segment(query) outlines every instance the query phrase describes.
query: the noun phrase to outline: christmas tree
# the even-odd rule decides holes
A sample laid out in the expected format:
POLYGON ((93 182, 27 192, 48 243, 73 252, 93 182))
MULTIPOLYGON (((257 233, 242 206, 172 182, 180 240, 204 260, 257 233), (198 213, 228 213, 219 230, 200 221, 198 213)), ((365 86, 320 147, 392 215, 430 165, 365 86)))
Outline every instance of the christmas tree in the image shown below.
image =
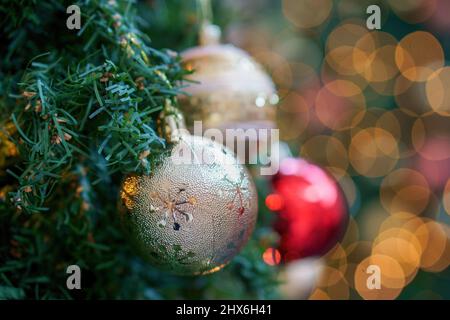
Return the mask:
MULTIPOLYGON (((3 1, 0 7, 2 16, 1 29, 2 48, 1 87, 1 193, 0 298, 56 298, 200 298, 241 297, 263 298, 273 297, 275 280, 271 269, 260 260, 261 250, 257 235, 238 258, 219 275, 200 277, 177 277, 151 267, 131 250, 121 227, 117 207, 121 181, 126 173, 149 174, 152 170, 152 162, 166 147, 166 142, 157 132, 157 118, 168 100, 176 106, 175 96, 180 92, 180 82, 185 74, 177 54, 172 50, 153 47, 151 40, 142 30, 141 21, 149 27, 144 18, 137 15, 137 5, 132 1, 80 1, 82 28, 71 30, 67 27, 69 1, 29 1, 15 2, 3 1), (69 291, 66 286, 66 268, 75 264, 82 269, 84 290, 69 291)), ((168 16, 156 22, 151 18, 153 30, 170 28, 169 22, 178 20, 168 16)), ((156 18, 164 13, 164 6, 157 6, 150 11, 156 18)), ((195 7, 192 3, 188 9, 195 12, 195 7)), ((181 36, 173 32, 173 38, 181 36)), ((183 6, 184 0, 176 4, 183 6)))
MULTIPOLYGON (((450 224, 450 97, 444 88, 450 87, 448 1, 291 0, 225 1, 191 0, 28 0, 14 1, 0 0, 0 251, 0 299, 395 299, 445 299, 449 298, 450 224), (252 127, 272 116, 282 141, 279 172, 271 176, 260 175, 260 165, 248 164, 251 177, 238 165, 241 181, 229 181, 226 170, 218 165, 204 180, 197 180, 202 170, 183 171, 166 164, 167 155, 179 141, 172 141, 168 130, 181 125, 183 114, 190 130, 193 120, 202 120, 205 127, 215 128, 248 118, 252 127), (173 244, 170 254, 158 242, 168 240, 155 234, 181 232, 201 219, 187 209, 200 207, 217 215, 212 218, 213 228, 189 236, 189 246, 209 237, 234 234, 239 226, 240 243, 232 243, 221 252, 197 246, 198 252, 173 244), (180 276, 173 273, 191 273, 196 254, 212 255, 216 262, 222 259, 230 263, 202 265, 194 275, 180 276), (258 193, 258 215, 253 232, 238 217, 256 217, 254 190, 258 193), (168 183, 166 178, 187 177, 195 182, 194 190, 179 183, 168 183), (81 273, 81 289, 71 287, 71 275, 78 267, 81 273), (198 188, 208 195, 202 197, 192 192, 198 188), (174 254, 179 264, 176 268, 170 262, 174 254), (144 255, 133 242, 144 245, 144 255), (221 190, 221 179, 228 181, 221 190)), ((213 152, 229 153, 209 140, 204 140, 213 152)))

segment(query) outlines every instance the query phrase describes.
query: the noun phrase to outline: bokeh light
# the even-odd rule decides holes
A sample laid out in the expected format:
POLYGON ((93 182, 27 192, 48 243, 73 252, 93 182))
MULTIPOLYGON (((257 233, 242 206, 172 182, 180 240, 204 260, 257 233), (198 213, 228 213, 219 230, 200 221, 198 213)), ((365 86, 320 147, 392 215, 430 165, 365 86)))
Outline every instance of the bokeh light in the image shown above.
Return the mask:
POLYGON ((309 120, 309 107, 306 98, 299 94, 293 91, 284 93, 281 94, 281 100, 277 117, 278 117, 277 122, 281 129, 280 132, 281 139, 286 140, 291 140, 299 137, 307 127, 309 120))
POLYGON ((356 289, 360 296, 367 300, 388 300, 395 299, 401 292, 406 282, 404 272, 400 264, 394 259, 386 255, 374 254, 361 261, 356 269, 354 276, 355 289, 356 289), (370 275, 370 266, 377 266, 380 273, 380 279, 381 285, 380 289, 374 290, 372 287, 368 286, 368 278, 370 275))
POLYGON ((313 137, 304 143, 301 148, 300 153, 302 156, 313 161, 318 164, 326 168, 337 175, 346 171, 348 166, 348 159, 346 150, 342 143, 337 139, 331 136, 323 135, 319 135, 313 137))
POLYGON ((349 286, 347 281, 344 275, 340 270, 333 268, 329 266, 325 266, 317 283, 317 287, 325 292, 328 297, 333 300, 347 300, 349 297, 349 286))
POLYGON ((440 116, 436 114, 429 114, 431 115, 424 116, 416 120, 412 129, 412 138, 413 144, 417 152, 426 159, 431 160, 444 160, 450 158, 450 123, 448 118, 440 116))
POLYGON ((400 18, 409 23, 416 23, 423 22, 430 18, 434 13, 437 6, 437 2, 440 2, 440 0, 388 0, 389 4, 394 11, 400 18))
POLYGON ((449 216, 450 214, 450 180, 449 178, 445 186, 443 194, 443 204, 444 208, 449 216))
POLYGON ((440 264, 441 260, 445 259, 444 261, 448 262, 448 256, 444 255, 448 244, 448 235, 446 232, 445 227, 440 224, 434 221, 430 220, 422 225, 416 230, 416 234, 418 238, 422 241, 423 245, 423 252, 420 267, 425 270, 433 270, 433 267, 440 264))
MULTIPOLYGON (((450 210, 450 94, 450 67, 445 59, 450 23, 448 17, 450 1, 428 0, 350 0, 328 1, 284 0, 282 4, 283 18, 288 26, 280 26, 271 43, 254 39, 251 50, 272 76, 280 91, 281 102, 278 115, 281 138, 289 143, 293 153, 326 169, 338 182, 345 196, 350 214, 347 230, 339 244, 322 257, 324 265, 315 287, 309 294, 309 299, 391 299, 416 296, 408 290, 402 291, 407 286, 419 286, 423 272, 432 273, 446 272, 450 264, 449 222, 450 210), (368 30, 366 23, 368 5, 377 4, 382 8, 382 30, 368 30), (377 263, 381 268, 382 290, 367 289, 367 267, 377 263)), ((278 212, 284 204, 273 193, 265 197, 266 208, 278 212)), ((417 289, 417 296, 442 297, 434 291, 417 289)), ((262 28, 256 35, 260 36, 266 31, 262 28)))
POLYGON ((429 104, 434 111, 443 116, 450 116, 450 93, 448 89, 450 86, 450 67, 445 67, 440 69, 439 69, 432 74, 427 81, 426 86, 426 93, 428 100, 429 104))
POLYGON ((398 230, 390 229, 379 235, 375 241, 372 250, 372 254, 379 254, 388 256, 396 260, 403 270, 406 284, 412 281, 417 272, 421 262, 421 248, 416 238, 417 245, 413 242, 414 236, 412 233, 405 232, 401 229, 398 230))
POLYGON ((297 27, 302 28, 309 28, 316 27, 322 24, 329 16, 332 9, 333 4, 333 0, 283 0, 283 12, 287 19, 297 27))
POLYGON ((405 36, 398 44, 395 55, 395 60, 398 67, 404 77, 411 81, 426 81, 431 74, 439 68, 443 67, 444 63, 444 53, 441 45, 439 42, 431 33, 422 31, 416 31, 405 36))
POLYGON ((383 179, 380 189, 380 197, 383 207, 392 214, 399 212, 410 212, 416 214, 420 214, 426 207, 430 198, 430 191, 428 183, 423 175, 414 170, 406 168, 402 168, 392 172, 383 179))
POLYGON ((360 174, 364 176, 371 177, 383 176, 390 172, 395 166, 399 158, 399 153, 396 140, 388 131, 375 127, 359 131, 352 139, 349 151, 349 159, 354 169, 360 174))
POLYGON ((276 194, 271 194, 267 196, 265 200, 265 203, 269 210, 273 211, 277 211, 283 208, 284 204, 283 198, 280 195, 276 194))
POLYGON ((281 262, 281 255, 279 251, 277 249, 273 248, 268 248, 264 251, 263 256, 263 261, 267 264, 272 266, 277 265, 281 262))
POLYGON ((337 80, 325 85, 318 93, 316 101, 316 113, 321 122, 326 126, 331 129, 339 131, 348 129, 357 124, 361 119, 362 115, 361 111, 365 111, 365 98, 360 88, 350 81, 342 80, 337 80))

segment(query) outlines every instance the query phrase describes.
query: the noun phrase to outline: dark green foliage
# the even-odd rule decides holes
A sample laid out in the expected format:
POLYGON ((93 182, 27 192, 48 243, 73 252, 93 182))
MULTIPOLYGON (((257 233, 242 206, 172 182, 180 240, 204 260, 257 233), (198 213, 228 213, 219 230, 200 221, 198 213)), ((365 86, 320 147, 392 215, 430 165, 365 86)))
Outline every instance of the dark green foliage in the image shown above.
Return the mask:
POLYGON ((165 149, 165 141, 156 134, 155 120, 167 99, 173 100, 185 72, 180 66, 178 56, 171 51, 155 49, 147 36, 136 27, 136 7, 134 1, 119 1, 93 0, 77 1, 82 13, 82 30, 66 29, 66 7, 73 3, 69 1, 2 0, 0 4, 0 64, 0 139, 7 137, 18 149, 19 155, 0 163, 0 299, 33 298, 37 299, 60 298, 256 298, 274 297, 272 271, 259 260, 262 253, 258 241, 265 233, 259 232, 252 243, 234 263, 219 274, 197 278, 181 278, 168 275, 151 267, 134 255, 122 233, 116 207, 118 191, 123 175, 129 172, 150 173, 153 157, 165 149), (66 267, 77 263, 83 271, 81 291, 66 290, 66 267), (218 277, 230 278, 231 288, 222 288, 218 277), (16 130, 7 130, 8 125, 16 130))

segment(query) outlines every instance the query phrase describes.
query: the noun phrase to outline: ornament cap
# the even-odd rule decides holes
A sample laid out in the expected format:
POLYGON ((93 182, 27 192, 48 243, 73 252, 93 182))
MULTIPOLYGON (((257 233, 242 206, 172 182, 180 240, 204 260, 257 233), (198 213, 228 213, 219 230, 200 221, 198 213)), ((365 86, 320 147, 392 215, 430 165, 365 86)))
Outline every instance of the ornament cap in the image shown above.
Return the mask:
POLYGON ((178 109, 174 107, 171 101, 167 99, 164 108, 159 117, 158 122, 158 129, 160 136, 164 137, 169 143, 178 142, 182 135, 188 134, 186 127, 184 118, 182 114, 178 109))
POLYGON ((201 46, 216 45, 220 43, 221 34, 221 30, 219 26, 212 24, 208 22, 204 22, 200 29, 199 40, 200 47, 201 46))

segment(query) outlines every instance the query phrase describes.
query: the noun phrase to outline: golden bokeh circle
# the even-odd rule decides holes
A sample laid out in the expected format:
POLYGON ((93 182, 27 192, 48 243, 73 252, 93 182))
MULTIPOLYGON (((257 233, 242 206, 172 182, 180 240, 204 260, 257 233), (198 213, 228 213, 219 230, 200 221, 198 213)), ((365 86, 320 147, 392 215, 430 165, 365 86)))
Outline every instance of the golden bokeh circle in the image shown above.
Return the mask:
POLYGON ((387 131, 383 129, 375 127, 364 129, 353 136, 349 150, 349 159, 354 169, 361 175, 369 177, 376 177, 383 176, 390 172, 396 165, 399 158, 399 152, 396 139, 387 131))
POLYGON ((370 61, 369 67, 365 69, 364 73, 364 77, 370 82, 384 82, 389 80, 393 78, 397 75, 399 71, 396 65, 395 60, 395 56, 396 46, 392 45, 387 45, 379 48, 368 57, 368 61, 370 61))
POLYGON ((333 136, 323 135, 318 135, 312 137, 303 144, 300 151, 300 155, 330 170, 339 174, 339 171, 346 171, 348 167, 348 162, 347 151, 341 142, 333 136))
POLYGON ((391 300, 397 298, 405 285, 405 277, 404 272, 400 264, 394 259, 385 255, 376 254, 368 257, 361 262, 356 269, 354 277, 355 289, 362 298, 366 300, 391 300), (375 266, 379 267, 381 289, 375 289, 368 287, 368 279, 371 275, 368 271, 369 266, 375 266))
MULTIPOLYGON (((317 88, 320 86, 320 80, 319 76, 316 71, 313 67, 304 63, 298 62, 289 63, 293 78, 293 87, 300 93, 304 94, 305 96, 307 92, 317 88)), ((313 104, 315 100, 311 99, 311 107, 313 104)))
POLYGON ((416 231, 416 235, 419 240, 423 242, 424 248, 423 250, 420 267, 425 270, 434 266, 439 263, 441 259, 448 259, 445 256, 448 240, 448 236, 444 226, 437 222, 432 220, 430 220, 419 227, 416 231))
POLYGON ((416 214, 420 214, 427 206, 430 198, 431 192, 427 181, 422 174, 412 169, 405 168, 401 168, 392 172, 383 179, 380 189, 380 199, 383 206, 388 212, 392 214, 400 212, 408 212, 416 214))
POLYGON ((423 269, 428 272, 441 272, 447 269, 450 265, 450 242, 448 238, 446 244, 446 245, 444 250, 440 258, 432 264, 423 269))
POLYGON ((398 106, 402 111, 411 116, 416 117, 428 114, 433 111, 430 106, 426 95, 426 82, 412 81, 400 74, 396 79, 394 85, 394 90, 395 100, 398 106))
POLYGON ((387 111, 386 109, 377 107, 370 107, 363 111, 362 110, 363 115, 362 115, 361 119, 357 125, 350 129, 351 133, 350 140, 356 134, 360 131, 368 128, 375 127, 382 129, 388 132, 399 142, 401 135, 401 131, 400 124, 395 113, 391 111, 387 111))
POLYGON ((331 300, 330 296, 323 290, 318 288, 316 288, 313 292, 308 299, 311 300, 331 300))
POLYGON ((443 116, 450 116, 450 67, 445 67, 440 69, 433 73, 427 81, 426 86, 426 93, 428 100, 429 104, 434 111, 443 116))
POLYGON ((396 65, 395 56, 397 41, 392 35, 386 32, 378 31, 374 31, 364 35, 356 42, 353 57, 355 67, 365 78, 369 82, 385 82, 395 77, 395 76, 399 71, 396 65))
POLYGON ((411 282, 415 276, 420 266, 421 258, 421 248, 419 242, 412 233, 404 232, 401 230, 392 230, 390 233, 394 234, 389 236, 384 235, 384 240, 380 240, 374 241, 374 245, 372 250, 372 254, 380 254, 389 256, 397 261, 402 268, 405 276, 405 285, 411 282))
POLYGON ((368 57, 365 56, 364 52, 360 51, 359 49, 352 46, 343 45, 336 48, 334 48, 326 54, 325 60, 331 68, 335 70, 339 74, 348 76, 357 74, 360 69, 364 67, 360 64, 366 65, 368 57))
POLYGON ((396 77, 386 81, 380 82, 370 82, 369 85, 372 90, 377 94, 383 97, 389 97, 393 96, 395 91, 396 77))
POLYGON ((342 245, 338 243, 327 253, 323 256, 323 258, 326 262, 327 266, 335 269, 340 271, 340 272, 344 273, 346 272, 347 264, 347 254, 342 245))
POLYGON ((450 121, 447 117, 443 117, 435 113, 418 118, 415 122, 413 126, 411 135, 413 144, 416 151, 425 159, 435 161, 446 160, 450 158, 450 121))
POLYGON ((349 219, 347 228, 345 233, 340 242, 341 246, 346 249, 345 250, 346 254, 349 254, 351 246, 358 242, 360 237, 359 228, 357 223, 354 218, 350 216, 349 219))
POLYGON ((450 180, 449 178, 444 188, 442 203, 443 201, 443 206, 448 215, 450 215, 450 180))
POLYGON ((360 262, 364 260, 366 257, 370 256, 372 248, 372 243, 369 241, 357 241, 352 243, 346 247, 347 257, 347 266, 345 276, 350 287, 355 288, 354 279, 355 281, 355 273, 358 266, 360 262))
POLYGON ((260 51, 254 54, 253 58, 261 64, 267 71, 270 75, 277 88, 282 89, 290 89, 293 83, 293 76, 291 68, 289 62, 285 58, 278 54, 272 51, 260 51))
POLYGON ((283 0, 282 4, 284 16, 293 24, 297 27, 304 29, 316 27, 324 23, 329 16, 331 12, 333 5, 333 0, 283 0))
POLYGON ((326 51, 329 52, 336 48, 343 46, 347 46, 354 47, 357 42, 365 35, 369 33, 368 29, 366 28, 364 20, 349 20, 343 22, 330 33, 327 39, 326 46, 326 51))
MULTIPOLYGON (((384 220, 382 224, 380 225, 378 239, 383 239, 394 232, 398 232, 394 234, 396 237, 399 233, 403 234, 403 232, 410 232, 406 234, 408 235, 415 234, 415 231, 424 223, 422 219, 416 215, 408 212, 399 211, 391 214, 388 218, 384 220)), ((420 244, 420 248, 424 248, 422 244, 420 244)), ((414 240, 418 240, 417 238, 414 240)))
POLYGON ((400 154, 400 158, 408 158, 416 154, 416 150, 415 150, 413 145, 411 132, 415 122, 418 119, 406 113, 399 109, 394 109, 385 112, 385 115, 380 116, 380 122, 377 122, 376 126, 384 129, 391 133, 399 142, 398 146, 400 154), (384 126, 380 125, 385 117, 390 117, 388 118, 394 119, 398 126, 396 124, 384 126))
POLYGON ((375 127, 385 130, 391 134, 397 141, 400 141, 401 137, 401 128, 400 123, 395 113, 383 110, 382 113, 379 117, 378 116, 375 125, 375 127))
POLYGON ((396 48, 395 57, 396 64, 403 76, 412 81, 426 81, 433 72, 439 68, 443 67, 445 58, 443 49, 440 43, 431 33, 423 31, 416 31, 405 36, 399 43, 396 48))
POLYGON ((318 280, 317 287, 324 291, 330 299, 335 300, 345 300, 349 299, 350 292, 348 283, 343 273, 338 269, 329 266, 325 266, 318 280))
POLYGON ((277 115, 277 122, 280 129, 280 138, 284 140, 292 140, 298 138, 308 126, 309 120, 309 105, 307 99, 302 95, 294 91, 280 91, 281 100, 279 104, 277 115))
POLYGON ((344 81, 349 82, 358 87, 361 92, 366 89, 369 84, 366 79, 362 75, 358 73, 350 74, 343 74, 338 72, 331 67, 329 63, 323 63, 320 74, 322 83, 325 85, 332 83, 336 81, 344 81))
POLYGON ((423 22, 431 18, 435 11, 437 7, 437 0, 388 0, 388 3, 399 18, 409 23, 418 23, 423 22))

